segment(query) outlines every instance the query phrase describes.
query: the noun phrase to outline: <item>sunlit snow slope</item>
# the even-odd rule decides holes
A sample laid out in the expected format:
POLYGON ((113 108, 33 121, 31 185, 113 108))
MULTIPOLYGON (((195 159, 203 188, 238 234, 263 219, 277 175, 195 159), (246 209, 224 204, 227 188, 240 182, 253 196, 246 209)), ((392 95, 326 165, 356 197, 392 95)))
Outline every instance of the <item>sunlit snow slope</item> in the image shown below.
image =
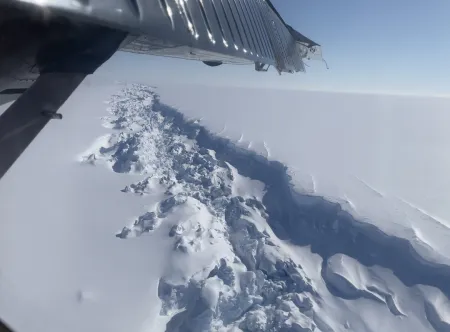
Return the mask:
MULTIPOLYGON (((391 199, 359 178, 359 197, 341 196, 332 191, 325 193, 302 186, 304 178, 295 174, 308 174, 313 163, 305 160, 305 169, 294 174, 290 166, 274 159, 279 150, 264 141, 246 141, 242 132, 234 139, 226 139, 227 130, 209 131, 198 118, 184 117, 178 104, 183 98, 178 89, 158 89, 141 85, 100 85, 87 81, 64 106, 65 121, 52 122, 0 183, 0 214, 2 218, 0 262, 0 316, 19 331, 365 331, 450 331, 450 279, 449 252, 437 250, 440 238, 423 239, 419 227, 437 227, 438 236, 448 234, 447 225, 414 206, 401 210, 397 204, 392 211, 391 199), (400 228, 390 227, 386 220, 379 220, 380 215, 358 210, 354 202, 370 207, 372 202, 398 218, 393 220, 400 228)), ((296 154, 291 131, 283 143, 296 154)), ((230 108, 237 124, 246 116, 230 108)), ((264 122, 255 116, 250 132, 264 122)), ((254 93, 241 89, 241 101, 254 93)), ((215 108, 211 107, 209 117, 214 117, 215 108)), ((290 122, 287 116, 277 121, 290 122)))

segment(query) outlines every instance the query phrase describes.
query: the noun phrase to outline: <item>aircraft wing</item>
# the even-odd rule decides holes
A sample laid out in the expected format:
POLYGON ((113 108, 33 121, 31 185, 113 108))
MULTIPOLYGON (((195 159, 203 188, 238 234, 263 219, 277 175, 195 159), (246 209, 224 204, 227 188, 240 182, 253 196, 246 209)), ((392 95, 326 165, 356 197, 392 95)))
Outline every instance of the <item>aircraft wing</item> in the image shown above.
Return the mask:
POLYGON ((166 56, 203 61, 206 65, 213 66, 224 64, 253 64, 256 71, 266 71, 271 65, 280 73, 293 73, 305 70, 304 59, 321 58, 320 45, 299 33, 286 23, 269 0, 0 0, 0 104, 19 98, 0 117, 0 179, 49 120, 62 118, 57 110, 87 75, 91 74, 118 50, 151 55, 166 56))

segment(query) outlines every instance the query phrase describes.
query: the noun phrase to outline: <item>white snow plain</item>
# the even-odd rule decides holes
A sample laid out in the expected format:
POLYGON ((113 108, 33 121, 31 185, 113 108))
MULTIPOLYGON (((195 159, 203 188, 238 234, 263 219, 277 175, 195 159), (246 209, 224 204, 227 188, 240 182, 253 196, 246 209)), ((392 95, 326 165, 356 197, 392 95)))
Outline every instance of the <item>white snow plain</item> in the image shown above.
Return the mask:
POLYGON ((450 191, 448 147, 448 100, 265 90, 176 86, 154 88, 142 85, 100 83, 90 77, 62 107, 63 121, 52 121, 0 182, 1 249, 0 254, 0 316, 18 332, 37 331, 450 331, 450 250, 448 245, 450 210, 445 200, 450 191))

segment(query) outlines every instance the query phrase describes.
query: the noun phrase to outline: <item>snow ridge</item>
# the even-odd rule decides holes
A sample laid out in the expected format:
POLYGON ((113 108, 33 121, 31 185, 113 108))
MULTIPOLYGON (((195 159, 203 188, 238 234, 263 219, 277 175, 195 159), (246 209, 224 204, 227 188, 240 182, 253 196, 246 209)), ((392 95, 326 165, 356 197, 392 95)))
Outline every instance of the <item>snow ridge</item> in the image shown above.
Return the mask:
MULTIPOLYGON (((129 85, 112 98, 110 104, 110 116, 104 119, 106 125, 115 131, 102 146, 86 154, 85 161, 93 164, 104 162, 116 172, 138 174, 145 178, 121 189, 127 193, 143 196, 149 195, 157 188, 163 189, 165 196, 115 235, 119 238, 126 239, 148 235, 163 226, 173 240, 174 262, 180 264, 177 272, 169 271, 159 280, 158 295, 162 302, 160 314, 168 317, 166 331, 333 331, 338 330, 320 314, 321 300, 314 283, 308 277, 304 269, 284 252, 283 240, 299 246, 308 246, 322 258, 321 277, 331 293, 343 299, 364 298, 384 304, 392 315, 398 317, 407 316, 398 305, 395 295, 388 290, 365 284, 358 285, 346 268, 338 269, 335 261, 343 254, 366 266, 378 265, 390 269, 406 287, 421 284, 437 287, 448 297, 450 293, 450 267, 424 260, 407 241, 384 233, 371 224, 357 220, 335 203, 330 202, 321 197, 301 194, 293 190, 286 166, 240 147, 209 132, 196 121, 188 121, 176 110, 162 103, 153 89, 142 85, 129 85), (202 268, 194 268, 184 261, 202 261, 202 268)), ((431 325, 438 330, 447 327, 446 320, 438 315, 432 304, 424 304, 424 311, 431 325)))
POLYGON ((209 258, 201 271, 191 271, 187 267, 178 276, 170 275, 161 277, 157 294, 162 301, 161 315, 173 316, 167 324, 167 331, 206 331, 217 330, 224 326, 235 326, 247 331, 276 331, 294 329, 312 332, 315 328, 312 300, 308 298, 307 293, 314 294, 314 290, 300 265, 279 254, 279 248, 263 230, 259 230, 252 221, 256 218, 265 219, 267 214, 259 196, 243 196, 235 194, 239 182, 245 181, 231 165, 215 157, 214 151, 199 146, 194 140, 199 135, 199 128, 193 124, 179 126, 181 117, 162 114, 157 96, 146 86, 133 85, 111 99, 110 108, 111 116, 104 119, 107 126, 117 130, 109 139, 107 144, 88 154, 85 160, 91 163, 105 162, 117 173, 138 173, 144 175, 144 179, 125 187, 122 191, 142 196, 148 194, 156 187, 164 187, 166 197, 115 235, 119 238, 126 239, 145 235, 164 225, 168 230, 168 236, 173 238, 174 250, 177 254, 202 260, 206 252, 214 251, 218 247, 228 248, 209 258))

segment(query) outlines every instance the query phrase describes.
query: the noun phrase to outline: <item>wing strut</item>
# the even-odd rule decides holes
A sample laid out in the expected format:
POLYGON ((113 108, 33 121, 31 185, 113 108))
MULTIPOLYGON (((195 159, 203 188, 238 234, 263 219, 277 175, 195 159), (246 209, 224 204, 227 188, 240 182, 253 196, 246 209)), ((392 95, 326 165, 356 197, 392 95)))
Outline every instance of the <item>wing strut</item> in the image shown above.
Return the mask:
POLYGON ((0 179, 7 172, 10 167, 51 119, 63 118, 57 112, 62 105, 87 75, 75 73, 48 73, 40 76, 35 83, 12 104, 0 117, 0 152, 2 157, 0 159, 0 179))
MULTIPOLYGON (((4 26, 15 25, 26 31, 38 31, 21 43, 35 45, 27 49, 26 57, 32 60, 35 67, 39 68, 39 75, 34 83, 27 89, 14 87, 15 81, 11 79, 10 86, 0 92, 1 97, 6 100, 10 97, 22 93, 18 99, 0 116, 0 179, 51 119, 62 119, 62 115, 57 113, 59 109, 79 85, 87 75, 91 74, 115 53, 127 35, 127 32, 89 24, 76 23, 56 17, 46 21, 30 22, 22 18, 4 23, 4 26)), ((19 57, 20 53, 13 46, 21 31, 13 30, 17 34, 7 35, 0 35, 0 41, 5 47, 0 47, 0 61, 11 62, 19 57)), ((7 78, 12 76, 7 73, 7 78)))

